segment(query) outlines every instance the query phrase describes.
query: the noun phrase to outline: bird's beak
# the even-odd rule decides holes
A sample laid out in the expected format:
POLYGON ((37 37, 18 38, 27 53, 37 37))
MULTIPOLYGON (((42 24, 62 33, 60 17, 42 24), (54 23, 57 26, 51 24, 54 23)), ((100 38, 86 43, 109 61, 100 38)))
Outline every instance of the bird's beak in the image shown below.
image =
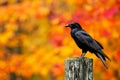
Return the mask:
POLYGON ((68 24, 64 27, 70 27, 72 25, 68 24))

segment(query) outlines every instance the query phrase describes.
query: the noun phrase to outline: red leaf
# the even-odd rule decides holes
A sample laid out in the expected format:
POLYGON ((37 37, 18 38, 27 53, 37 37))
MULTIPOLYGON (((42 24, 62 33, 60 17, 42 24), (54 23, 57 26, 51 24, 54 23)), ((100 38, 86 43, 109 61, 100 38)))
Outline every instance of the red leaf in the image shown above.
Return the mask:
POLYGON ((108 36, 109 38, 111 34, 108 30, 104 29, 101 31, 101 34, 108 38, 108 36))
POLYGON ((106 18, 110 18, 112 16, 116 13, 118 12, 118 8, 115 7, 108 10, 105 10, 104 15, 106 18))
POLYGON ((120 60, 120 51, 118 51, 116 55, 116 59, 119 60, 120 60))

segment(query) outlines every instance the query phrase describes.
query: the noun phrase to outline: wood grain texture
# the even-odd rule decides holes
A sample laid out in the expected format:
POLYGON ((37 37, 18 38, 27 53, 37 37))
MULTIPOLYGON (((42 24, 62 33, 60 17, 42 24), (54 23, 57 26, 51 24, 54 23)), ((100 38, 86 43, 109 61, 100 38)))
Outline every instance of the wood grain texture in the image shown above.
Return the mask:
POLYGON ((83 58, 81 59, 77 57, 76 57, 72 59, 70 58, 66 59, 65 62, 65 80, 93 80, 93 59, 87 58, 83 58))

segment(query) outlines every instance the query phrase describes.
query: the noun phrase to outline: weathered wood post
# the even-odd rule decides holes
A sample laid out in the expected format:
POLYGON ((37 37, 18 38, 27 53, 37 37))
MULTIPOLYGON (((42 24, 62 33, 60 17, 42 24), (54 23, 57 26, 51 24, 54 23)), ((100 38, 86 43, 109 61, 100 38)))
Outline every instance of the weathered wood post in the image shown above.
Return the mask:
POLYGON ((81 59, 77 57, 76 57, 72 59, 69 58, 65 60, 65 80, 93 80, 93 59, 87 58, 83 58, 81 59))

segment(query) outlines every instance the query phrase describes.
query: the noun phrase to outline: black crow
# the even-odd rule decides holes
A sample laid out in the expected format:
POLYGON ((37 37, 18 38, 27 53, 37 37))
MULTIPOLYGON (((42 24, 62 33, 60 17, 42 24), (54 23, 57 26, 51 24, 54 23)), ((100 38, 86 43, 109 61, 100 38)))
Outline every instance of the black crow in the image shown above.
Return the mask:
POLYGON ((71 29, 71 35, 74 40, 78 46, 78 47, 82 49, 82 53, 80 57, 81 58, 83 58, 87 52, 88 51, 95 54, 102 62, 107 69, 108 67, 105 61, 106 61, 106 58, 111 61, 109 57, 105 54, 104 54, 103 50, 102 52, 103 47, 100 43, 91 37, 86 31, 82 29, 81 25, 75 22, 74 22, 70 24, 65 25, 67 26, 65 27, 70 27, 71 29))

